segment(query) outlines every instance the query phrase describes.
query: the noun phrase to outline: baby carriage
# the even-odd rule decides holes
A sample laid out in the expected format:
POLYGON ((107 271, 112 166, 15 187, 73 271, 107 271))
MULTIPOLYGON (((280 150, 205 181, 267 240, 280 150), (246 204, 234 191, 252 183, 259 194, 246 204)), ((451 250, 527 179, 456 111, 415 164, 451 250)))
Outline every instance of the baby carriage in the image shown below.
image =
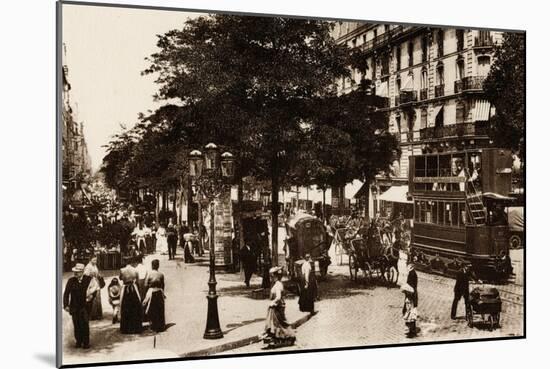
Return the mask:
POLYGON ((502 303, 498 289, 491 287, 480 286, 472 289, 466 314, 469 327, 473 327, 475 314, 481 317, 481 321, 488 326, 490 331, 499 326, 502 303))

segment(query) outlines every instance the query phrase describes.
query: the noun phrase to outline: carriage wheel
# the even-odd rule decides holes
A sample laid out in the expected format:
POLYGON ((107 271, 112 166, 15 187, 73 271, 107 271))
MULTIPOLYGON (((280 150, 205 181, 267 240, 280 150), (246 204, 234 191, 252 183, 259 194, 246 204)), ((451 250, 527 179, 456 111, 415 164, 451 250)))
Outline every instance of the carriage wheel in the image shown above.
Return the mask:
POLYGON ((518 249, 522 247, 522 240, 520 236, 518 235, 512 235, 509 240, 509 247, 512 249, 518 249))
POLYGON ((352 281, 356 281, 357 279, 357 263, 355 255, 350 254, 349 257, 349 264, 350 278, 352 281))
POLYGON ((388 266, 386 274, 387 274, 387 280, 390 285, 394 285, 397 284, 398 280, 398 271, 393 268, 392 266, 388 266))
POLYGON ((494 328, 495 324, 495 320, 493 316, 493 314, 489 314, 488 317, 489 332, 490 330, 491 332, 494 328))
POLYGON ((466 312, 466 316, 468 323, 468 327, 472 328, 474 324, 473 319, 473 313, 471 307, 469 307, 466 312))

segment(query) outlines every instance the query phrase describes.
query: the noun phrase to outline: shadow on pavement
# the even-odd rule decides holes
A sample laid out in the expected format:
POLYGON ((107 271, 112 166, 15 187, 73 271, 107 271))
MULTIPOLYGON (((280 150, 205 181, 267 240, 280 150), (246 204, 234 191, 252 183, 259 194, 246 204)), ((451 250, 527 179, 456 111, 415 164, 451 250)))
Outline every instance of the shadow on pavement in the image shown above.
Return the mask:
POLYGON ((252 320, 245 320, 239 323, 235 323, 227 324, 226 327, 229 328, 222 332, 226 334, 236 329, 247 325, 252 324, 263 321, 265 321, 265 317, 260 317, 262 318, 256 318, 252 320))

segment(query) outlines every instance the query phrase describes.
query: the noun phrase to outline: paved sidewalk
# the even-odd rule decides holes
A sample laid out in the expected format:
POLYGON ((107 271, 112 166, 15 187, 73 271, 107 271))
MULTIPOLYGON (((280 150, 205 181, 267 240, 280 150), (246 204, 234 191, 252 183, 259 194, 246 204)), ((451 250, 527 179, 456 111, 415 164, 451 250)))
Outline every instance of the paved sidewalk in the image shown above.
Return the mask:
MULTIPOLYGON (((175 261, 167 260, 167 256, 156 255, 147 257, 145 262, 148 267, 153 258, 160 258, 160 270, 166 275, 166 320, 169 327, 166 331, 158 334, 148 330, 138 335, 122 335, 119 331, 119 325, 111 324, 112 310, 108 302, 106 287, 102 291, 102 298, 104 317, 103 321, 91 322, 91 350, 73 349, 72 323, 69 314, 63 313, 63 332, 64 364, 75 364, 91 362, 120 361, 212 355, 224 351, 257 342, 263 330, 268 304, 268 300, 260 300, 252 298, 252 291, 260 286, 261 278, 254 276, 251 282, 252 288, 246 288, 243 282, 243 277, 238 273, 217 272, 218 307, 221 327, 225 337, 217 340, 204 340, 203 335, 206 324, 208 279, 208 264, 206 258, 195 264, 184 264, 180 258, 175 261)), ((290 294, 286 298, 287 304, 286 312, 289 322, 299 325, 308 320, 310 315, 298 311, 297 297, 290 294)), ((116 272, 103 272, 107 284, 116 272)), ((71 274, 67 273, 64 277, 64 285, 71 274)))

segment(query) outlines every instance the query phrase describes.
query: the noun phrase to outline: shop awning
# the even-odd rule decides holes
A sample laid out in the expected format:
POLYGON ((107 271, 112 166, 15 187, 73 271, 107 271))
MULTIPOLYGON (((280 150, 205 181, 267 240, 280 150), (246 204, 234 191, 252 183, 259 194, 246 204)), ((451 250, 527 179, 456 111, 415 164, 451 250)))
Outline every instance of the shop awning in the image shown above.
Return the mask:
POLYGON ((391 202, 404 203, 412 203, 412 201, 407 199, 408 186, 392 186, 378 197, 378 200, 382 200, 391 202))
POLYGON ((487 121, 489 120, 490 112, 490 103, 486 100, 476 100, 475 103, 473 115, 473 120, 476 121, 487 121))
POLYGON ((364 197, 368 192, 369 190, 369 185, 366 181, 355 194, 353 197, 357 199, 358 198, 364 197))
POLYGON ((388 83, 386 82, 381 82, 379 86, 377 86, 376 91, 376 95, 382 97, 388 97, 388 83))
POLYGON ((406 78, 405 83, 401 89, 403 91, 412 91, 414 86, 413 85, 413 76, 412 74, 408 74, 406 78))

